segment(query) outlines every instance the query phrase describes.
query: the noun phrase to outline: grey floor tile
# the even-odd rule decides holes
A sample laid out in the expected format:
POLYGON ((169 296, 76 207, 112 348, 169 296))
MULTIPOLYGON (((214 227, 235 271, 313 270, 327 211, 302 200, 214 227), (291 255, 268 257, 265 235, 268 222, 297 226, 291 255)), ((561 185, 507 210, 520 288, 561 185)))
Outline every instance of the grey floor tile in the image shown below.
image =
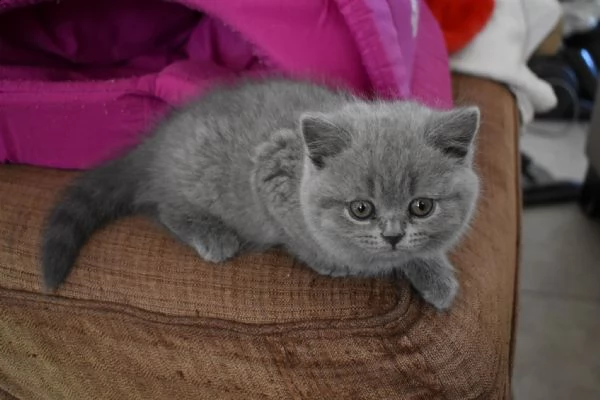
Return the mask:
POLYGON ((521 293, 517 336, 515 366, 513 374, 513 385, 515 400, 561 400, 565 399, 590 400, 600 400, 600 302, 575 300, 529 293, 521 293))
MULTIPOLYGON (((516 400, 600 400, 600 225, 585 218, 574 205, 563 205, 525 210, 523 220, 523 255, 520 280, 520 309, 516 340, 515 367, 513 373, 513 387, 516 400)), ((584 150, 588 127, 584 124, 553 123, 537 122, 526 129, 521 141, 522 147, 535 161, 548 169, 555 177, 579 180, 583 178, 587 165, 584 150)))
POLYGON ((535 161, 544 167, 557 178, 579 180, 583 179, 587 164, 587 160, 585 156, 585 145, 588 133, 588 127, 587 123, 543 122, 537 121, 524 129, 525 133, 521 138, 521 149, 533 157, 535 161))
POLYGON ((567 205, 535 208, 526 210, 523 216, 523 242, 521 275, 520 279, 521 289, 528 291, 536 291, 546 293, 553 293, 587 299, 595 299, 600 301, 600 222, 588 220, 581 212, 575 204, 567 205))

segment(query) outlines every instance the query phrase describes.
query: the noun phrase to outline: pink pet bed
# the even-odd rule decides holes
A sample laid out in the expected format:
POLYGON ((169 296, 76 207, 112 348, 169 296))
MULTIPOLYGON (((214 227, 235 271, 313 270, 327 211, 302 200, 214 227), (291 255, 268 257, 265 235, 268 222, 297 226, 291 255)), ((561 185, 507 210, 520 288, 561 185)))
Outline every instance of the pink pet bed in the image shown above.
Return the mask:
POLYGON ((344 85, 362 94, 391 98, 415 98, 433 106, 446 107, 452 105, 447 57, 442 35, 424 2, 407 0, 303 0, 284 2, 276 0, 185 0, 176 2, 155 0, 52 0, 1 0, 0 5, 0 162, 18 163, 61 168, 89 168, 139 141, 141 134, 168 108, 186 101, 220 80, 255 74, 275 73, 314 79, 334 85, 344 85))

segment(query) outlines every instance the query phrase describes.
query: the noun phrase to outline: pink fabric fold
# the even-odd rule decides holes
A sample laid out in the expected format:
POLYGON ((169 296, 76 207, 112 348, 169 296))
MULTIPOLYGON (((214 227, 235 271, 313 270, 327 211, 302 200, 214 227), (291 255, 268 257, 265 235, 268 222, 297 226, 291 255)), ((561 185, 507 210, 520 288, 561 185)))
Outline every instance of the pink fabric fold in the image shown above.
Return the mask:
POLYGON ((307 0, 283 4, 275 0, 189 0, 174 2, 139 0, 108 0, 100 2, 77 0, 50 1, 7 0, 0 2, 0 161, 63 168, 88 168, 137 143, 153 122, 171 107, 185 102, 220 81, 255 75, 281 74, 311 79, 327 84, 347 87, 359 94, 396 99, 414 99, 441 108, 451 107, 451 90, 447 56, 440 30, 423 1, 405 0, 307 0))

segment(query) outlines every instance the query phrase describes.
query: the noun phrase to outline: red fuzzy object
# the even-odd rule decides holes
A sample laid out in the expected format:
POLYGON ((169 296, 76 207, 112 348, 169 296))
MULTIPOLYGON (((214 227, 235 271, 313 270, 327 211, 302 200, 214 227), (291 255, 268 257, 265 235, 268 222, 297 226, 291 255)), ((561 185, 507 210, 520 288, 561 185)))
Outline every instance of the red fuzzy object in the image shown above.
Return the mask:
POLYGON ((425 0, 441 27, 449 53, 453 53, 465 47, 484 27, 490 18, 493 12, 495 4, 495 0, 425 0))

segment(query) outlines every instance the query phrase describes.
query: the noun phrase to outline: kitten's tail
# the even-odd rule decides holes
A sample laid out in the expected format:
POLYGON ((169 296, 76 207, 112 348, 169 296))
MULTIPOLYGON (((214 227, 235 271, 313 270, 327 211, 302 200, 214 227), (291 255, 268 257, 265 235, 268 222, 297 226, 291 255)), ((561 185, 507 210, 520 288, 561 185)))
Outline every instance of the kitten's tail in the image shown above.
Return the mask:
POLYGON ((136 212, 134 202, 140 177, 133 167, 130 155, 84 173, 71 186, 66 189, 63 199, 57 204, 50 214, 43 233, 41 258, 43 283, 47 290, 54 290, 64 281, 73 265, 82 247, 94 232, 105 224, 110 221, 136 212))

